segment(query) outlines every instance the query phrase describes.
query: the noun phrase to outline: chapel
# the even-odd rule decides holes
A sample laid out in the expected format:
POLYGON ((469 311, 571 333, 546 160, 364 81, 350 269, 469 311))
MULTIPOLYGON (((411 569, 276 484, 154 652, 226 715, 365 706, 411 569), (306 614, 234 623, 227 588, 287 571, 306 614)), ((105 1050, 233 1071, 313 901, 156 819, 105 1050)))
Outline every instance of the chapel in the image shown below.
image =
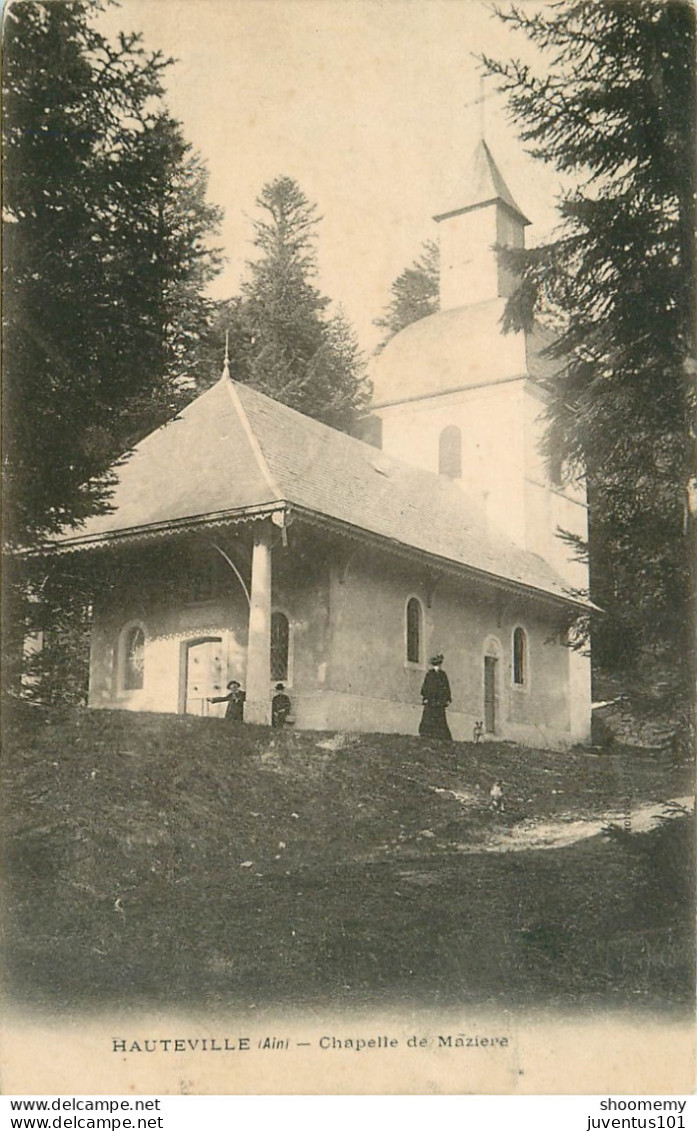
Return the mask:
POLYGON ((590 657, 569 647, 569 628, 587 607, 585 566, 572 559, 558 529, 586 536, 584 484, 568 484, 550 472, 540 454, 548 382, 554 379, 543 330, 503 334, 501 316, 515 282, 495 248, 523 246, 527 220, 515 202, 486 144, 481 141, 456 196, 435 215, 440 237, 440 310, 397 334, 374 361, 372 420, 379 434, 371 444, 323 425, 232 379, 227 357, 221 379, 171 421, 144 439, 117 469, 111 511, 54 540, 52 552, 93 556, 103 579, 93 609, 89 706, 208 715, 223 714, 226 705, 211 703, 234 678, 245 688, 244 720, 268 725, 274 684, 285 683, 297 729, 416 733, 421 710, 420 689, 432 653, 443 653, 454 697, 448 716, 454 739, 470 739, 478 722, 488 737, 559 749, 588 740, 590 732, 590 657))

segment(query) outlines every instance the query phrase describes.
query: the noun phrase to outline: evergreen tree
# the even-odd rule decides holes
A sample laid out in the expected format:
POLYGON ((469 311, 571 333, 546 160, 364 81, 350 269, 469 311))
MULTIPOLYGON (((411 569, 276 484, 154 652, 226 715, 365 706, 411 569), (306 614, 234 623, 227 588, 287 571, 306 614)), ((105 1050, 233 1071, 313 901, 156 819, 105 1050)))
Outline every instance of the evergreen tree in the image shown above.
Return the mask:
POLYGON ((10 544, 28 544, 107 505, 110 465, 136 440, 172 413, 181 401, 181 385, 209 310, 201 290, 217 269, 216 255, 205 244, 217 221, 217 211, 205 202, 206 173, 162 104, 163 75, 169 61, 144 51, 137 35, 121 35, 113 45, 92 26, 101 4, 92 0, 22 0, 9 6, 5 17, 4 87, 4 428, 6 495, 5 537, 10 544))
POLYGON ((284 403, 337 428, 348 429, 369 398, 369 386, 364 374, 364 365, 354 337, 342 314, 328 315, 329 300, 313 285, 317 275, 316 250, 317 211, 292 179, 281 176, 263 188, 257 202, 261 215, 254 224, 254 243, 260 254, 249 266, 249 278, 243 285, 241 298, 227 305, 224 315, 229 315, 234 376, 284 403))
POLYGON ((412 323, 439 310, 439 250, 436 242, 429 240, 423 244, 421 256, 401 273, 390 288, 392 297, 383 316, 374 321, 374 325, 386 331, 385 335, 376 352, 380 352, 391 338, 412 323))
MULTIPOLYGON (((21 0, 8 6, 4 23, 3 340, 4 539, 6 548, 27 547, 109 505, 110 466, 137 440, 168 417, 181 405, 210 307, 202 289, 218 268, 217 253, 206 246, 219 214, 205 201, 206 173, 162 103, 163 79, 169 61, 143 50, 139 35, 122 33, 113 44, 96 30, 93 22, 102 6, 95 0, 21 0)), ((84 695, 91 582, 82 570, 67 570, 56 562, 38 577, 35 564, 9 553, 3 573, 4 677, 8 686, 16 687, 24 666, 33 694, 46 699, 79 700, 84 695), (42 629, 45 647, 26 664, 22 655, 25 633, 42 629)))
POLYGON ((653 693, 684 694, 693 640, 689 609, 691 551, 687 492, 695 466, 694 314, 695 304, 693 225, 695 124, 695 12, 683 0, 576 0, 552 5, 541 14, 517 7, 497 13, 511 28, 523 32, 541 50, 543 73, 522 62, 483 61, 507 95, 510 112, 531 152, 577 180, 579 187, 565 194, 560 205, 562 225, 553 242, 509 257, 522 270, 523 284, 508 306, 508 325, 528 327, 535 316, 551 315, 560 332, 551 353, 559 360, 560 374, 550 387, 548 446, 550 457, 563 458, 570 469, 586 468, 589 492, 591 597, 606 611, 594 627, 594 656, 603 667, 632 676, 631 687, 646 670, 653 693))

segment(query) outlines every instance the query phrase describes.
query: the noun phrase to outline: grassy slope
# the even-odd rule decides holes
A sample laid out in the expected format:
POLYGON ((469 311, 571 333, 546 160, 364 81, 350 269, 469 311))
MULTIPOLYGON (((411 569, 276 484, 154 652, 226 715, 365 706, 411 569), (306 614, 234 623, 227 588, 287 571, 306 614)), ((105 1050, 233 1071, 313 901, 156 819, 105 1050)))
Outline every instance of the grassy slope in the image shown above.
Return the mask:
POLYGON ((630 751, 607 757, 524 750, 508 744, 428 744, 403 736, 352 736, 336 750, 321 746, 328 736, 272 732, 215 720, 17 706, 6 725, 5 772, 9 974, 12 992, 37 1001, 70 1004, 109 997, 250 1004, 264 1001, 565 1002, 604 1000, 685 1002, 691 977, 690 840, 677 821, 670 829, 625 840, 597 838, 554 851, 462 855, 457 846, 477 847, 520 821, 621 811, 629 791, 637 804, 689 792, 690 771, 630 751), (505 779, 508 808, 504 816, 487 811, 488 790, 495 776, 505 779))

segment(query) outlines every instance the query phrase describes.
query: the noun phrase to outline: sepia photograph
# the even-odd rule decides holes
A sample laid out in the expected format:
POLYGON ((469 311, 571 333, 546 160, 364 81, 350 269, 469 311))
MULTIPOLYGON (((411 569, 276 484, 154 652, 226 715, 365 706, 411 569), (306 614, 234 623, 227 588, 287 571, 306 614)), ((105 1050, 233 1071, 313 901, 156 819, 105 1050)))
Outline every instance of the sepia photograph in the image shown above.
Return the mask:
POLYGON ((686 0, 7 0, 3 18, 3 308, 2 1001, 0 1087, 5 1094, 270 1095, 692 1093, 695 1083, 695 375, 695 6, 686 0))

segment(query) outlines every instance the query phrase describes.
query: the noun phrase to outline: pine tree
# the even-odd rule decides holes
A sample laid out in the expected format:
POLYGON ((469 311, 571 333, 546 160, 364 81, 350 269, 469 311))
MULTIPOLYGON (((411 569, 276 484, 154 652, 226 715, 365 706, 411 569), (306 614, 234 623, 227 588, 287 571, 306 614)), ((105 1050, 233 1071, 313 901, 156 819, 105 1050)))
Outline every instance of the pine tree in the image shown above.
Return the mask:
POLYGON ((205 202, 205 172, 161 102, 167 60, 143 50, 138 35, 121 35, 114 46, 93 27, 100 4, 83 0, 22 0, 9 6, 5 18, 4 86, 4 429, 6 492, 5 539, 11 544, 26 544, 80 520, 108 503, 109 466, 127 447, 173 412, 182 399, 180 386, 209 310, 202 289, 217 269, 216 255, 206 242, 217 221, 217 211, 205 202))
POLYGON ((330 300, 313 285, 317 275, 316 248, 317 210, 291 178, 280 177, 264 187, 257 201, 261 215, 254 224, 257 258, 249 264, 249 277, 243 286, 240 300, 227 307, 231 318, 233 369, 236 377, 288 405, 340 429, 348 429, 369 398, 369 389, 357 343, 342 314, 329 315, 330 300))
POLYGON ((565 193, 560 205, 562 225, 554 241, 511 257, 522 271, 523 285, 508 307, 508 325, 518 328, 550 314, 560 331, 552 351, 561 368, 550 388, 548 453, 586 471, 589 491, 591 596, 606 611, 594 626, 594 654, 601 667, 623 674, 628 687, 637 688, 644 670, 653 696, 665 691, 664 702, 686 692, 693 641, 689 612, 691 550, 687 492, 695 466, 694 312, 695 300, 693 229, 695 126, 695 12, 683 0, 579 1, 552 4, 543 14, 517 7, 497 13, 512 29, 523 32, 540 49, 546 69, 539 75, 529 63, 483 60, 508 96, 509 110, 532 154, 575 178, 579 187, 565 193))
POLYGON ((375 326, 386 331, 385 335, 376 352, 380 352, 391 338, 412 323, 439 310, 439 250, 436 242, 429 240, 424 243, 420 257, 401 273, 390 288, 392 297, 383 316, 373 322, 375 326))
MULTIPOLYGON (((113 44, 94 28, 101 4, 90 0, 21 0, 8 6, 4 23, 3 338, 4 547, 31 547, 56 531, 108 506, 111 465, 137 440, 175 412, 186 395, 198 340, 207 323, 210 305, 202 290, 218 268, 218 254, 207 245, 219 213, 205 201, 206 172, 163 105, 163 78, 170 61, 144 50, 137 34, 121 34, 113 44)), ((4 677, 16 687, 22 668, 23 634, 39 626, 49 645, 31 661, 34 693, 79 699, 84 689, 86 624, 90 586, 83 574, 54 566, 37 578, 33 564, 9 552, 3 573, 4 677)))

